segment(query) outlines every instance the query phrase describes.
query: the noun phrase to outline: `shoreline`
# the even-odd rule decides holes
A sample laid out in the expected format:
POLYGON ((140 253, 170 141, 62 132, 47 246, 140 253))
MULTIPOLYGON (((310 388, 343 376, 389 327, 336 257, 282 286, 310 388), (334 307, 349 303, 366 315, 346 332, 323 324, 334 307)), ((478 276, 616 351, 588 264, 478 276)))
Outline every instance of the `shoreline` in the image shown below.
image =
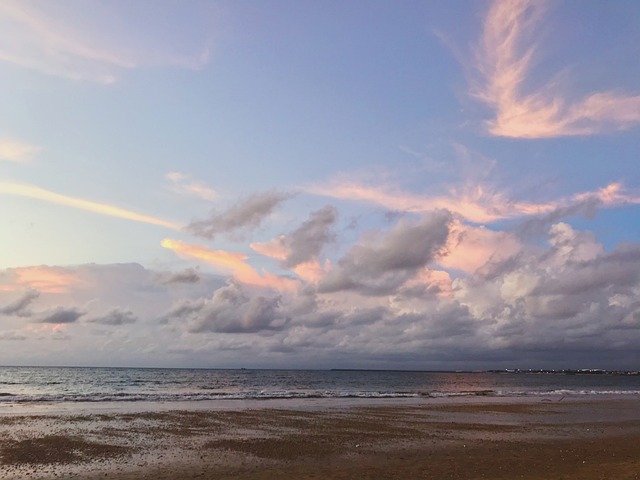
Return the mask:
POLYGON ((596 396, 587 398, 537 399, 518 397, 473 397, 438 399, 350 399, 346 402, 311 402, 246 401, 212 407, 197 401, 187 405, 93 405, 64 410, 48 404, 35 409, 0 409, 0 478, 113 478, 127 480, 142 478, 257 478, 497 478, 636 479, 640 473, 640 398, 625 396, 596 396))

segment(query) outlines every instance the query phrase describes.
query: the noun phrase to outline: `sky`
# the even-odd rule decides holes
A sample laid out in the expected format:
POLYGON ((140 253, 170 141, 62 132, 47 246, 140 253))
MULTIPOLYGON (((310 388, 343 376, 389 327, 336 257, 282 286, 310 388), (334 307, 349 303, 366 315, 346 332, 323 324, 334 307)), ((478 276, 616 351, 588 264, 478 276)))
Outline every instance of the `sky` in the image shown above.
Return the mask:
POLYGON ((640 3, 631 1, 340 1, 269 0, 264 2, 139 0, 1 0, 0 11, 0 364, 241 368, 370 368, 451 370, 501 368, 640 368, 640 77, 640 3))

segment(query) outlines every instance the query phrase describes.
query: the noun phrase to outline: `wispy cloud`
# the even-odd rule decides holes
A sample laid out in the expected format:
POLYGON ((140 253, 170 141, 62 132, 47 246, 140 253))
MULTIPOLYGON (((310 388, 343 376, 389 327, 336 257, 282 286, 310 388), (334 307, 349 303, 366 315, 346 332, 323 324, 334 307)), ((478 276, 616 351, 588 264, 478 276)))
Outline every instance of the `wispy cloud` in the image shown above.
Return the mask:
POLYGON ((166 220, 142 214, 111 205, 59 194, 33 185, 12 183, 10 182, 0 182, 0 194, 12 195, 30 198, 92 212, 98 214, 161 226, 178 230, 179 226, 166 220))
POLYGON ((213 211, 207 219, 193 221, 185 228, 192 234, 205 238, 212 239, 221 234, 235 236, 239 236, 243 233, 258 228, 265 219, 283 202, 293 196, 287 193, 272 191, 253 194, 240 200, 226 210, 221 212, 213 211))
POLYGON ((506 0, 494 2, 485 17, 484 27, 475 59, 476 66, 479 76, 474 83, 471 94, 495 110, 495 117, 486 123, 492 135, 517 138, 539 138, 595 134, 606 130, 624 130, 640 123, 640 95, 630 95, 608 91, 595 92, 577 100, 571 100, 550 80, 537 90, 527 91, 525 86, 534 74, 532 66, 534 58, 539 52, 539 45, 536 41, 535 32, 547 8, 546 2, 537 0, 506 0))
POLYGON ((506 194, 480 184, 465 186, 459 189, 451 189, 448 195, 433 196, 416 194, 399 191, 386 186, 377 186, 365 185, 356 181, 343 181, 320 185, 308 187, 306 192, 338 199, 371 203, 392 210, 413 213, 424 213, 444 208, 465 220, 477 223, 489 223, 505 219, 549 214, 560 208, 564 208, 593 199, 603 206, 612 207, 627 204, 640 204, 640 195, 625 192, 621 183, 613 183, 596 191, 580 193, 572 196, 545 202, 530 202, 511 199, 506 194))
POLYGON ((0 161, 9 161, 19 163, 26 163, 31 161, 35 155, 37 155, 42 150, 41 147, 32 145, 7 137, 0 137, 0 161))
POLYGON ((215 200, 218 196, 215 190, 214 190, 203 183, 194 180, 187 174, 175 171, 166 174, 165 177, 170 183, 169 189, 180 194, 193 196, 210 201, 215 200))
POLYGON ((288 235, 281 235, 268 242, 262 243, 251 243, 250 247, 255 251, 263 255, 281 260, 285 267, 292 268, 305 263, 315 261, 325 245, 334 239, 334 235, 331 229, 337 220, 338 216, 337 208, 331 206, 327 206, 312 213, 307 221, 303 223, 295 230, 288 235))
POLYGON ((208 62, 210 54, 209 39, 201 38, 191 53, 175 53, 170 42, 164 38, 180 33, 183 37, 187 34, 180 31, 179 23, 169 27, 170 32, 164 31, 153 16, 149 16, 143 27, 131 13, 123 15, 117 3, 107 4, 88 1, 81 4, 58 2, 53 6, 45 2, 28 2, 17 0, 4 0, 0 5, 0 28, 3 32, 3 39, 0 43, 0 60, 43 73, 74 80, 92 81, 103 84, 110 84, 116 81, 121 71, 145 66, 170 66, 193 69, 200 68, 208 62), (144 36, 137 35, 139 28, 144 28, 144 36))

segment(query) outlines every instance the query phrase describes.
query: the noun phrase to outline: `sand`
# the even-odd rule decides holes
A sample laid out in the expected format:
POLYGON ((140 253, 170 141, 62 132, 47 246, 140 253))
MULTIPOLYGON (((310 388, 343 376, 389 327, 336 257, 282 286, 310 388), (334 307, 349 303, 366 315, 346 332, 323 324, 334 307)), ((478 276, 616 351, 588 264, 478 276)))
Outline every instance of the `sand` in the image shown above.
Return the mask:
POLYGON ((467 399, 452 401, 354 403, 335 406, 300 402, 291 405, 266 402, 246 408, 208 410, 201 407, 173 410, 166 404, 160 409, 130 412, 83 406, 76 411, 36 413, 22 410, 0 412, 0 478, 165 479, 393 479, 397 478, 436 479, 640 479, 640 398, 598 400, 541 399, 467 399))

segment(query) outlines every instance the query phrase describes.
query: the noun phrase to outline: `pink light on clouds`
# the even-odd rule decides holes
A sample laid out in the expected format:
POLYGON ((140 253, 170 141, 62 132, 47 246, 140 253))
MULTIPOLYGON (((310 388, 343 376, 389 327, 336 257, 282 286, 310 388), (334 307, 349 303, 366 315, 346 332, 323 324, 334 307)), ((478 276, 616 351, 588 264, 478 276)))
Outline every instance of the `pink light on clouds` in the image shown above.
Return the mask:
POLYGON ((529 0, 505 0, 494 2, 486 15, 483 32, 476 55, 475 63, 479 76, 472 89, 472 94, 494 110, 496 116, 487 123, 488 131, 495 136, 519 138, 541 138, 595 134, 603 131, 628 129, 640 123, 640 96, 609 92, 595 92, 579 100, 571 101, 550 81, 536 91, 524 93, 524 84, 532 75, 533 59, 539 48, 534 34, 546 10, 546 2, 529 0))
POLYGON ((449 196, 432 196, 394 191, 384 186, 370 186, 359 184, 355 182, 347 182, 321 186, 316 186, 311 188, 309 192, 334 198, 372 203, 392 210, 416 213, 424 213, 439 209, 445 209, 466 220, 478 223, 487 223, 507 218, 511 218, 523 215, 547 213, 556 207, 551 204, 526 202, 518 202, 507 199, 504 194, 492 191, 481 185, 477 185, 457 191, 453 190, 449 196))
POLYGON ((520 241, 513 235, 507 232, 498 232, 482 227, 468 226, 456 221, 450 228, 450 234, 446 246, 446 254, 439 258, 438 262, 443 268, 460 270, 467 273, 471 273, 491 261, 501 261, 517 253, 522 247, 520 241))
POLYGON ((338 199, 371 203, 392 210, 413 213, 425 213, 439 209, 445 209, 453 213, 461 219, 475 223, 484 224, 506 219, 547 214, 557 209, 571 206, 589 199, 598 199, 605 207, 614 207, 626 204, 640 204, 640 195, 625 192, 622 183, 613 183, 595 191, 578 193, 572 196, 551 200, 546 202, 522 201, 509 198, 505 193, 493 190, 480 184, 451 190, 449 196, 434 196, 414 194, 391 189, 385 186, 372 186, 360 184, 355 181, 313 186, 308 191, 312 193, 338 199))
POLYGON ((235 279, 242 283, 273 289, 279 291, 294 291, 298 289, 299 284, 296 280, 272 274, 268 272, 264 271, 262 275, 245 261, 249 258, 246 254, 225 251, 221 250, 211 250, 201 246, 188 244, 177 240, 169 239, 163 239, 160 245, 171 250, 182 256, 194 258, 202 260, 216 267, 224 272, 232 274, 235 279))
POLYGON ((33 267, 24 267, 7 270, 7 278, 0 285, 0 290, 5 291, 18 291, 30 288, 43 293, 64 293, 68 292, 70 288, 78 283, 79 279, 73 273, 66 271, 60 268, 44 266, 35 266, 33 267))

